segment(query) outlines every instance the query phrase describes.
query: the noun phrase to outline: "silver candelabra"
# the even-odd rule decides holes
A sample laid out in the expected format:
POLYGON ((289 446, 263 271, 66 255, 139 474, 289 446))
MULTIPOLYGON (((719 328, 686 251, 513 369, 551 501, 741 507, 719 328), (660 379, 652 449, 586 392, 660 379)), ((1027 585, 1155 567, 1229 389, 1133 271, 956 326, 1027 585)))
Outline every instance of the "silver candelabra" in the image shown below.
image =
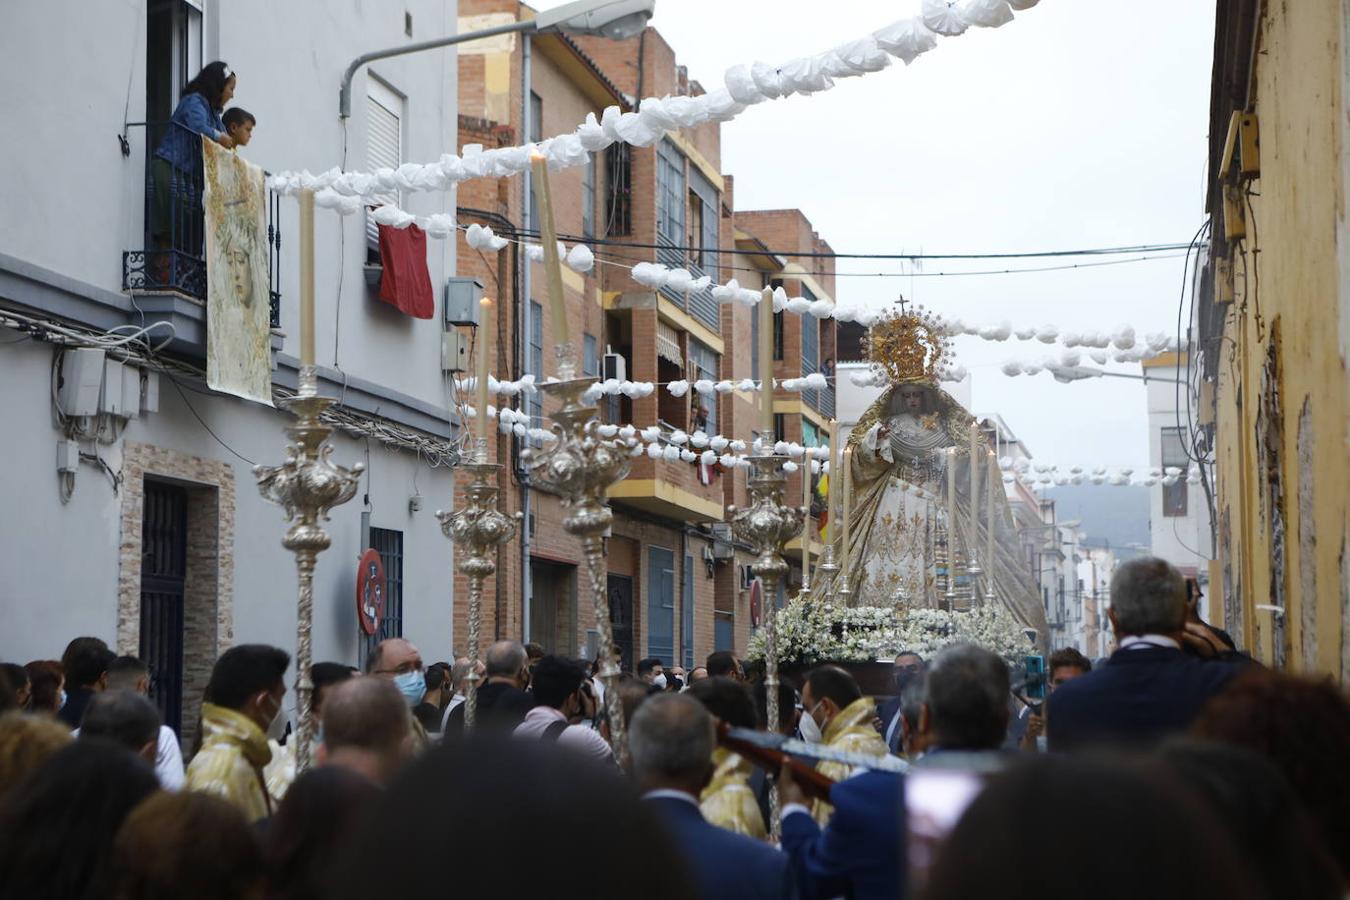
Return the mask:
POLYGON ((571 378, 575 370, 566 347, 562 348, 560 372, 564 379, 539 385, 540 391, 559 400, 561 407, 553 415, 555 440, 550 447, 529 454, 526 464, 533 483, 560 494, 565 512, 562 524, 565 530, 581 539, 591 584, 592 597, 600 643, 600 674, 615 760, 623 763, 626 743, 622 707, 617 689, 620 670, 614 659, 613 631, 608 599, 605 545, 613 517, 606 495, 610 486, 626 476, 630 468, 630 457, 626 447, 616 441, 600 438, 596 432, 596 407, 583 401, 583 394, 595 383, 591 378, 571 378))
MULTIPOLYGON (((783 468, 786 458, 769 455, 756 455, 748 458, 752 468, 748 483, 750 502, 745 507, 728 506, 727 513, 736 536, 750 545, 756 555, 750 570, 762 580, 764 593, 765 669, 766 707, 769 730, 777 730, 779 720, 778 697, 778 668, 776 630, 776 601, 778 584, 787 576, 789 566, 782 556, 785 544, 802 531, 808 508, 785 506, 783 502, 787 478, 783 468)), ((776 787, 771 792, 771 828, 776 838, 779 822, 778 797, 776 787)))
POLYGON ((309 768, 313 725, 311 704, 313 685, 310 676, 312 657, 313 579, 317 555, 332 544, 322 524, 331 509, 352 499, 365 466, 358 463, 347 469, 329 460, 333 448, 327 441, 332 429, 321 423, 321 415, 335 400, 317 395, 317 373, 311 365, 300 368, 298 395, 280 401, 281 406, 296 417, 296 423, 286 428, 289 439, 286 462, 278 466, 254 466, 253 470, 262 497, 285 508, 286 520, 293 523, 282 540, 283 546, 295 554, 298 572, 296 684, 298 720, 295 757, 297 773, 309 768))
POLYGON ((501 465, 486 463, 486 441, 481 441, 474 458, 479 461, 461 467, 473 478, 465 490, 466 501, 452 512, 436 511, 443 533, 462 549, 456 567, 469 578, 468 618, 470 671, 468 675, 464 714, 464 727, 466 732, 475 726, 482 612, 481 606, 484 581, 496 571, 496 563, 490 553, 515 537, 520 513, 508 516, 497 509, 498 487, 496 481, 501 465))

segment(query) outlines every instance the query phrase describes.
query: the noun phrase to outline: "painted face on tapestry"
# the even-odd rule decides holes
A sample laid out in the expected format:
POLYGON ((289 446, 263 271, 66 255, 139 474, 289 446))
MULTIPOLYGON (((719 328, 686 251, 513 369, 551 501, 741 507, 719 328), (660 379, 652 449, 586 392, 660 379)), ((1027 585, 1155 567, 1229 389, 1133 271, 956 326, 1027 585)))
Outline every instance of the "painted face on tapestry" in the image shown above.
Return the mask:
POLYGON ((251 307, 253 303, 253 275, 248 251, 240 244, 235 244, 226 251, 226 260, 228 268, 229 283, 234 294, 245 307, 251 307))

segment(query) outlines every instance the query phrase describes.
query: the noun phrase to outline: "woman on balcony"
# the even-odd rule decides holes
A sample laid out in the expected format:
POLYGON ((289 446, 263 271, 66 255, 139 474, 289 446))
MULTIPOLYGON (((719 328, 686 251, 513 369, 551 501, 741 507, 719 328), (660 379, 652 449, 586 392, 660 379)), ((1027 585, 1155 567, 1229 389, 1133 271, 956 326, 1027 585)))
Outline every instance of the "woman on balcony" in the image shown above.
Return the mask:
POLYGON ((161 287, 179 287, 188 271, 200 269, 202 237, 202 159, 200 137, 206 137, 227 148, 235 146, 221 118, 222 111, 234 94, 237 79, 235 74, 222 60, 210 63, 186 86, 151 160, 151 234, 156 250, 152 277, 161 287), (189 265, 187 259, 178 261, 180 255, 196 260, 198 265, 189 265))

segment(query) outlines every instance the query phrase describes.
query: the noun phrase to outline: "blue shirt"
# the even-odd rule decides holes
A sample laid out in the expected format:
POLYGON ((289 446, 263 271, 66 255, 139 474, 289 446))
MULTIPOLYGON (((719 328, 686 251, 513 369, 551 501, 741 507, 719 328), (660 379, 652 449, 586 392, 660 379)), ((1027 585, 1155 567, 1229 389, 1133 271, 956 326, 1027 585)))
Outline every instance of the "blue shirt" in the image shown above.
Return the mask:
POLYGON ((211 108, 208 100, 202 94, 192 93, 181 98, 171 118, 171 124, 155 152, 156 157, 164 159, 183 172, 191 173, 199 169, 201 161, 200 146, 198 135, 213 139, 227 132, 219 114, 211 108))

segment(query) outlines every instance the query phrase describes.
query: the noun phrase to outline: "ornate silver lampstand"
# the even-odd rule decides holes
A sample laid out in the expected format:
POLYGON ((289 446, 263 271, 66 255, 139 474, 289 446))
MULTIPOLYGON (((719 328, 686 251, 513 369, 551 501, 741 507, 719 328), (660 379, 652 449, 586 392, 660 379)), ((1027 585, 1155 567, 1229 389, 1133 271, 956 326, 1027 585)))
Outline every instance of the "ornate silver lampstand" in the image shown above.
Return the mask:
MULTIPOLYGON (((779 719, 778 698, 778 665, 776 639, 776 601, 778 584, 787 575, 789 568, 782 555, 785 544, 802 531, 807 508, 782 505, 787 480, 783 468, 785 457, 757 455, 748 458, 753 470, 747 482, 751 502, 745 507, 728 506, 727 513, 736 536, 752 546, 757 556, 750 569, 763 580, 764 591, 765 666, 766 708, 769 729, 776 730, 779 719)), ((779 820, 777 787, 770 792, 771 831, 777 836, 779 820)))
POLYGON ((498 490, 497 475, 502 466, 486 462, 486 441, 480 441, 475 454, 475 462, 461 467, 473 478, 465 490, 466 500, 460 507, 450 512, 436 511, 443 533, 462 549, 456 567, 469 578, 468 616, 470 668, 464 710, 464 727, 467 732, 475 726, 476 711, 482 611, 481 606, 484 580, 496 572, 496 564, 490 552, 514 538, 520 513, 510 517, 497 509, 498 490))
POLYGON ((304 772, 310 765, 310 746, 313 730, 311 701, 313 686, 310 675, 312 657, 313 576, 318 553, 330 547, 331 539, 322 526, 330 510, 354 497, 364 465, 359 462, 348 469, 329 460, 333 447, 326 442, 333 429, 321 423, 321 415, 336 400, 317 395, 317 375, 312 365, 299 371, 299 389, 296 396, 279 402, 282 407, 296 416, 297 422, 285 429, 292 442, 287 445, 287 461, 279 466, 255 466, 253 470, 261 495, 284 508, 287 520, 293 523, 281 543, 296 555, 298 575, 296 684, 298 715, 296 754, 296 772, 304 772))
POLYGON ((626 476, 630 468, 630 456, 625 447, 616 441, 600 438, 595 431, 597 406, 584 402, 582 396, 595 380, 588 378, 574 379, 575 365, 571 344, 558 347, 560 380, 539 385, 541 391, 560 400, 562 407, 553 414, 555 441, 549 447, 530 453, 526 463, 533 483, 559 493, 565 512, 563 529, 581 539, 590 580, 600 647, 600 672, 615 759, 623 763, 626 742, 622 708, 617 689, 620 670, 614 659, 614 643, 608 598, 605 543, 613 517, 606 495, 609 487, 626 476))

